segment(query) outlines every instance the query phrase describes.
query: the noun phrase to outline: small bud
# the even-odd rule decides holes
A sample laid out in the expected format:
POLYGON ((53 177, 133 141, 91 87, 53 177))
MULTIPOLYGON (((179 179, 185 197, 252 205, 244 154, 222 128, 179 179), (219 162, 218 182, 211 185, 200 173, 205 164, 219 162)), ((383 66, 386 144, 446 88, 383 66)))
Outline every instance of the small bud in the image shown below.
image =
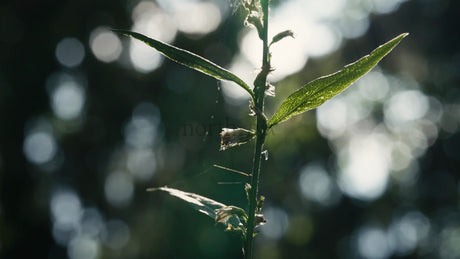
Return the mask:
POLYGON ((281 32, 276 35, 272 38, 272 43, 271 41, 270 46, 275 43, 285 38, 286 37, 290 37, 294 38, 294 34, 291 30, 288 30, 281 32))
POLYGON ((244 144, 251 140, 255 135, 256 134, 252 131, 240 128, 234 129, 227 128, 223 128, 221 134, 220 132, 221 138, 221 145, 220 150, 222 151, 232 147, 244 144))
POLYGON ((261 212, 265 199, 264 195, 263 197, 262 195, 257 202, 256 208, 256 212, 261 212))

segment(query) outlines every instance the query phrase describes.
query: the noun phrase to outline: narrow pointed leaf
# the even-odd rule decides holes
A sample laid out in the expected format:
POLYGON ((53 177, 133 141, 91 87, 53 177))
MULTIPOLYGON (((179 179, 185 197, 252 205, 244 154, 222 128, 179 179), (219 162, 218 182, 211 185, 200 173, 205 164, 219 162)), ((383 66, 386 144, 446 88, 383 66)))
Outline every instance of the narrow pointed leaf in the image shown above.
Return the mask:
POLYGON ((273 37, 271 43, 268 45, 270 46, 275 43, 287 37, 291 37, 294 38, 294 34, 293 31, 289 30, 285 30, 285 31, 279 33, 273 37))
POLYGON ((279 123, 288 119, 293 116, 315 108, 321 105, 325 102, 343 91, 355 81, 368 72, 404 38, 409 33, 404 33, 384 44, 380 46, 371 53, 363 57, 357 61, 344 67, 344 69, 333 74, 318 78, 299 89, 289 96, 281 105, 270 120, 268 126, 271 127, 279 123))
MULTIPOLYGON (((193 193, 181 191, 177 189, 166 187, 160 187, 156 188, 150 188, 146 191, 162 191, 166 192, 172 196, 174 196, 188 203, 191 207, 200 212, 216 220, 217 216, 216 211, 220 210, 223 208, 227 208, 229 207, 238 208, 233 206, 228 206, 203 196, 193 193)), ((240 220, 236 217, 232 217, 224 222, 220 221, 218 222, 225 224, 228 228, 228 224, 235 226, 239 226, 240 220)), ((241 208, 240 210, 244 212, 241 208)))
POLYGON ((219 79, 232 81, 234 82, 246 90, 254 100, 254 96, 252 91, 249 87, 244 81, 234 74, 227 70, 204 58, 186 50, 181 49, 163 42, 150 38, 144 35, 138 33, 125 30, 112 30, 115 32, 129 36, 141 41, 154 48, 165 56, 174 61, 188 67, 196 70, 213 77, 219 79))

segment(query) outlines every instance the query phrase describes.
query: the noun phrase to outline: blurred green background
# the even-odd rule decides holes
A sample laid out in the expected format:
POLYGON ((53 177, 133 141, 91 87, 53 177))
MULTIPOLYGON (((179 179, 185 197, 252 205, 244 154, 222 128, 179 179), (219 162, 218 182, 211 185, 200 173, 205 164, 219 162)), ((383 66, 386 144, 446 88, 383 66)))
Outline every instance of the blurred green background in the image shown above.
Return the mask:
MULTIPOLYGON (((241 258, 241 243, 237 235, 225 232, 209 218, 164 193, 146 193, 145 188, 165 185, 200 194, 227 204, 245 207, 244 177, 212 166, 216 164, 246 172, 251 170, 253 143, 219 152, 219 133, 222 127, 255 127, 249 113, 247 96, 235 85, 213 79, 164 59, 156 52, 128 38, 112 33, 109 28, 131 29, 197 53, 231 70, 251 83, 260 65, 260 45, 254 30, 243 26, 243 15, 225 0, 134 0, 100 1, 78 0, 57 1, 18 0, 1 2, 0 10, 0 258, 241 258)), ((319 108, 296 117, 274 128, 267 140, 268 160, 263 160, 260 193, 267 198, 263 212, 268 221, 256 238, 255 253, 257 258, 460 258, 460 153, 459 28, 460 2, 456 0, 272 0, 270 35, 286 29, 294 30, 296 39, 284 39, 272 48, 274 71, 270 80, 276 87, 276 97, 267 97, 266 113, 270 116, 284 98, 310 80, 336 71, 401 33, 410 32, 409 36, 372 71, 343 93, 319 108)))

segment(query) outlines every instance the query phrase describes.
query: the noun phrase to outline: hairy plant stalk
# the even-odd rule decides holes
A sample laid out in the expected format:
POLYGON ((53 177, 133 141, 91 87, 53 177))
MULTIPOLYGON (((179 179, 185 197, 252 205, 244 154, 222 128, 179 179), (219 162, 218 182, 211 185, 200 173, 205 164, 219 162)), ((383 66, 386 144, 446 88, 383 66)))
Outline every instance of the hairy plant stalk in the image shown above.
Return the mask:
POLYGON ((251 188, 249 192, 249 200, 248 219, 246 237, 244 246, 245 259, 253 259, 253 250, 252 252, 255 222, 255 217, 257 201, 259 178, 262 153, 264 145, 267 127, 267 120, 263 114, 264 108, 264 103, 265 91, 267 83, 267 76, 270 71, 268 39, 268 12, 269 0, 262 0, 261 2, 263 13, 263 29, 262 33, 263 47, 263 51, 262 70, 257 77, 254 83, 255 101, 254 107, 257 118, 257 125, 255 149, 254 153, 253 162, 251 183, 251 188))
POLYGON ((251 184, 251 188, 249 194, 249 199, 248 222, 247 229, 246 238, 244 246, 245 258, 250 259, 252 258, 252 246, 254 234, 255 218, 256 209, 257 201, 257 196, 259 180, 260 167, 261 163, 262 151, 264 145, 266 130, 266 123, 258 121, 262 119, 258 119, 257 136, 255 149, 254 153, 252 173, 251 184))

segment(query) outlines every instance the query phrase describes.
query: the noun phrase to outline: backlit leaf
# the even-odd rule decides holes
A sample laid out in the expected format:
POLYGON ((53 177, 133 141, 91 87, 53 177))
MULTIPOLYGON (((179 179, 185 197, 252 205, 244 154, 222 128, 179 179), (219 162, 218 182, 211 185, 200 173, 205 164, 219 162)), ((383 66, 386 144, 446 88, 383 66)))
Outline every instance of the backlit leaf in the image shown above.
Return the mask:
POLYGON ((240 221, 238 216, 241 216, 241 210, 244 214, 244 210, 234 206, 228 206, 203 196, 193 193, 185 192, 177 189, 166 187, 160 187, 156 188, 150 188, 146 191, 163 191, 184 201, 188 203, 192 207, 196 210, 212 218, 217 222, 222 223, 228 227, 229 224, 236 227, 240 226, 240 221), (227 209, 230 208, 239 213, 230 213, 228 216, 229 217, 222 221, 222 215, 219 217, 217 217, 217 212, 227 209))
POLYGON ((380 46, 371 53, 363 57, 357 61, 344 67, 344 69, 333 74, 318 78, 299 89, 292 94, 282 103, 280 107, 275 113, 269 122, 268 127, 271 127, 279 123, 288 119, 293 116, 315 108, 321 105, 325 102, 343 91, 355 81, 368 72, 404 38, 409 33, 404 33, 384 44, 380 46))
POLYGON ((197 55, 186 50, 181 49, 163 42, 150 38, 144 35, 138 33, 125 30, 112 30, 115 32, 129 36, 141 41, 154 48, 161 53, 172 60, 183 65, 201 72, 215 78, 224 80, 233 81, 247 91, 254 100, 253 93, 249 86, 240 78, 229 71, 200 56, 197 55))

